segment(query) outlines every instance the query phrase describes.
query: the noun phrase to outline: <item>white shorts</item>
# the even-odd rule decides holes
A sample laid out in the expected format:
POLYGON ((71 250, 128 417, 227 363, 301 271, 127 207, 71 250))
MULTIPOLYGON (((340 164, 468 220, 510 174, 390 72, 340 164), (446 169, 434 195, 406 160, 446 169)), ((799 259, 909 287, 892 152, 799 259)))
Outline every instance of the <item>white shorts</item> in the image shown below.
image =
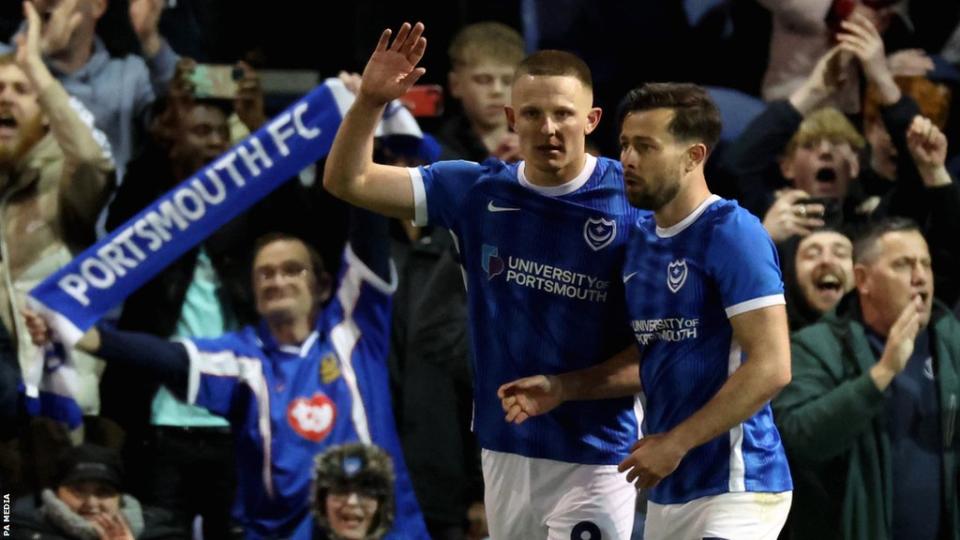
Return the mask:
POLYGON ((616 465, 588 465, 525 457, 513 454, 482 450, 482 465, 485 484, 485 502, 490 540, 630 540, 634 520, 636 493, 634 486, 626 481, 626 473, 618 473, 616 465))
POLYGON ((778 493, 735 492, 700 498, 684 504, 661 505, 648 501, 644 535, 644 540, 675 539, 690 540, 713 539, 740 540, 776 540, 787 518, 791 506, 792 492, 778 493))

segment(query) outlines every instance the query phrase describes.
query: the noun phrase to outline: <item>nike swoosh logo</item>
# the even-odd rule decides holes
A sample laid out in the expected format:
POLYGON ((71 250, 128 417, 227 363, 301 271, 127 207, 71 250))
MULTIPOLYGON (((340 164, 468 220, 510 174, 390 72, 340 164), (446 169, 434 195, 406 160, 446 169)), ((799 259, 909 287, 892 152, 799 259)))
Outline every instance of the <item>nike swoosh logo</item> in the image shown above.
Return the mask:
POLYGON ((488 212, 494 212, 494 213, 498 212, 519 211, 521 208, 513 207, 504 207, 496 206, 493 201, 489 201, 487 208, 488 212))
POLYGON ((623 276, 623 283, 625 283, 635 276, 638 272, 634 272, 623 276))

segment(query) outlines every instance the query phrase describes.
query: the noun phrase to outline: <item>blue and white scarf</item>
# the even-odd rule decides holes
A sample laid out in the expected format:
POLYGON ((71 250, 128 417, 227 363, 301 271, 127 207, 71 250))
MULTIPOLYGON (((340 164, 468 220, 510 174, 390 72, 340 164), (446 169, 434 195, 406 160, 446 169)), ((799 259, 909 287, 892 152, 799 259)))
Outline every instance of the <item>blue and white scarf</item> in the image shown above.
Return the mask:
MULTIPOLYGON (((54 417, 73 428, 80 424, 82 417, 73 396, 77 395, 77 374, 70 358, 70 349, 82 335, 110 310, 197 244, 309 165, 324 157, 328 152, 343 116, 355 98, 338 79, 329 79, 214 161, 159 198, 108 236, 86 250, 31 291, 31 306, 46 317, 54 333, 54 340, 24 375, 24 389, 29 413, 54 417)), ((394 102, 376 134, 422 136, 416 122, 406 109, 394 102)))

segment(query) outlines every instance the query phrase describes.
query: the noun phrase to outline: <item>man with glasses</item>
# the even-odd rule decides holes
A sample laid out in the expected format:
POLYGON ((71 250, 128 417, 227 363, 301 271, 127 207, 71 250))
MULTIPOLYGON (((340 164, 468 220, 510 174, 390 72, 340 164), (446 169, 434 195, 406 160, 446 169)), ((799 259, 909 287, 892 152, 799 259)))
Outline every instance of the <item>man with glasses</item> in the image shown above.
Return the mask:
MULTIPOLYGON (((229 420, 236 443, 238 490, 233 516, 244 526, 246 538, 310 538, 314 524, 310 512, 310 472, 314 456, 330 446, 355 441, 381 446, 391 455, 396 473, 396 518, 391 532, 403 538, 428 538, 405 466, 394 424, 385 358, 388 350, 391 294, 396 289, 396 273, 389 261, 386 221, 357 210, 351 223, 350 242, 345 249, 338 287, 334 287, 319 255, 299 238, 282 234, 266 235, 256 243, 252 274, 253 290, 260 323, 213 339, 193 338, 170 342, 151 335, 119 331, 103 326, 92 328, 76 345, 110 362, 138 366, 154 372, 171 391, 229 420)), ((48 335, 46 321, 32 313, 25 313, 34 342, 44 344, 48 335)))

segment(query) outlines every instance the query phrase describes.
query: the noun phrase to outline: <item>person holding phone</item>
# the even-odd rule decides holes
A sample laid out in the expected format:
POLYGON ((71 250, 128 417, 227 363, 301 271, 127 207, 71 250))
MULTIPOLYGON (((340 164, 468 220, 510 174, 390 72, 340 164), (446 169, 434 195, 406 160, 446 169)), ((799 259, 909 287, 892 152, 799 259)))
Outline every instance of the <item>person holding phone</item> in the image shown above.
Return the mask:
POLYGON ((881 36, 870 20, 856 12, 842 22, 837 45, 822 57, 806 81, 786 100, 771 102, 726 153, 727 165, 739 178, 743 205, 762 218, 768 231, 778 244, 794 236, 806 236, 820 227, 831 225, 852 237, 882 216, 906 216, 921 224, 930 241, 939 280, 945 282, 938 289, 940 298, 952 305, 960 292, 954 276, 958 258, 951 235, 957 233, 957 225, 950 216, 957 211, 957 188, 944 166, 946 139, 936 125, 922 115, 915 101, 899 89, 886 62, 881 36), (896 181, 868 182, 857 150, 865 145, 862 136, 837 110, 821 109, 826 99, 850 81, 842 76, 844 59, 853 57, 878 95, 880 114, 898 154, 896 181), (879 184, 882 189, 872 195, 867 188, 879 184))

